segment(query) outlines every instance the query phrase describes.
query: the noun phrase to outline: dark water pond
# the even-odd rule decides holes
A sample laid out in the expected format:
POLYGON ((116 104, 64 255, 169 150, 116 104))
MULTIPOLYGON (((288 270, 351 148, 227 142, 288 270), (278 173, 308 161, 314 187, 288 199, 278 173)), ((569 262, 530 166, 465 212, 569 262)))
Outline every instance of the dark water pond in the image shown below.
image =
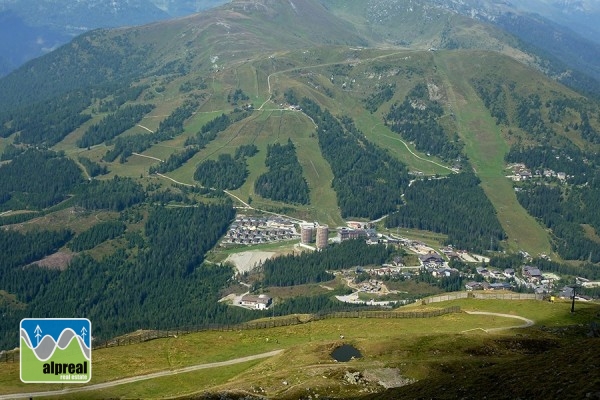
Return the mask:
POLYGON ((343 345, 336 348, 331 354, 332 358, 339 362, 345 362, 349 361, 353 358, 361 358, 362 356, 359 350, 354 347, 350 345, 343 345))

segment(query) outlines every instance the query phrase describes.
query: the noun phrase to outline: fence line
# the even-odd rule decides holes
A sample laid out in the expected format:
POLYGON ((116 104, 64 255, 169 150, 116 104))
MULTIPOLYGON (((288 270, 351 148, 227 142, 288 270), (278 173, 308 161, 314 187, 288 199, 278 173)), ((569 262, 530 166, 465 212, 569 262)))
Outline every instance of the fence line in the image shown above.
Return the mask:
POLYGON ((541 294, 523 293, 497 293, 486 291, 471 291, 469 292, 456 292, 423 299, 422 304, 428 304, 453 300, 470 298, 481 299, 517 300, 543 300, 545 296, 541 294))
POLYGON ((407 312, 379 311, 343 311, 303 315, 280 318, 266 319, 246 322, 241 324, 229 325, 212 324, 188 328, 184 328, 168 330, 158 330, 146 331, 139 335, 113 339, 93 344, 94 349, 120 346, 134 344, 161 338, 176 337, 180 335, 208 331, 233 331, 263 329, 297 325, 303 324, 315 321, 338 318, 378 318, 382 319, 399 318, 429 318, 447 314, 460 312, 460 306, 454 306, 442 309, 429 311, 407 312))
MULTIPOLYGON (((297 325, 315 321, 338 318, 377 318, 381 319, 402 318, 430 318, 452 313, 458 313, 461 309, 459 305, 442 309, 426 311, 402 312, 364 310, 331 312, 279 318, 251 321, 239 324, 211 324, 199 326, 165 330, 149 330, 137 335, 112 339, 101 342, 93 343, 93 349, 124 346, 162 338, 175 337, 185 334, 209 331, 231 331, 263 329, 297 325)), ((523 293, 499 293, 475 291, 476 292, 458 292, 426 298, 422 300, 422 304, 429 304, 467 298, 484 299, 519 300, 543 300, 544 296, 539 294, 523 293)), ((18 362, 20 358, 18 351, 0 352, 0 362, 18 362)))
MULTIPOLYGON (((264 319, 231 325, 227 324, 213 324, 177 329, 145 331, 138 335, 117 338, 92 344, 94 349, 123 346, 139 343, 162 338, 175 337, 186 334, 207 331, 233 331, 263 329, 297 325, 308 323, 315 321, 339 318, 377 318, 381 319, 422 318, 430 318, 452 313, 458 313, 462 309, 458 306, 428 311, 403 312, 362 310, 358 311, 342 311, 314 314, 289 316, 282 318, 264 319)), ((0 362, 12 362, 19 361, 19 351, 11 351, 0 353, 0 362)))

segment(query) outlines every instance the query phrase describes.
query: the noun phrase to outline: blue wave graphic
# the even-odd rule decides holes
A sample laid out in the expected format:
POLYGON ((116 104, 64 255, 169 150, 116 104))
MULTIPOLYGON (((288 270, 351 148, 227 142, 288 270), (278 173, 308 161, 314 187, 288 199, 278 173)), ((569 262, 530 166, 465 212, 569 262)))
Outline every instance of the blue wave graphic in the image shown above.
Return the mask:
POLYGON ((35 347, 33 345, 27 331, 24 329, 20 329, 20 337, 24 339, 28 347, 32 349, 37 358, 41 361, 45 361, 52 357, 57 348, 63 350, 68 347, 73 340, 77 340, 82 353, 87 360, 91 360, 91 350, 85 343, 81 336, 77 335, 71 328, 65 328, 61 333, 57 341, 55 341, 53 337, 49 335, 44 336, 35 347))

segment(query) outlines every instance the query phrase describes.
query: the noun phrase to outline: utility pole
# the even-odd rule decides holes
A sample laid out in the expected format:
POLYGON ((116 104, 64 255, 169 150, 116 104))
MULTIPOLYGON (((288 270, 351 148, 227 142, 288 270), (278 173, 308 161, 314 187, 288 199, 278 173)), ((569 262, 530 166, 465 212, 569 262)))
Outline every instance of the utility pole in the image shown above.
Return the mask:
POLYGON ((575 305, 576 289, 577 289, 581 286, 577 284, 573 284, 573 285, 568 286, 571 287, 573 291, 572 296, 572 300, 571 311, 572 315, 575 311, 575 305))

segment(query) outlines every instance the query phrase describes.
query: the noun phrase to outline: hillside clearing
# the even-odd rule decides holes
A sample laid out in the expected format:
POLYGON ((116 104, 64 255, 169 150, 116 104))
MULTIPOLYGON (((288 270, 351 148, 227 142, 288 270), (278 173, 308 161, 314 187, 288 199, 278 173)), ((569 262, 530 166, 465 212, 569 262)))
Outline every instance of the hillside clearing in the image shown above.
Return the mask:
POLYGON ((526 210, 519 204, 511 183, 504 175, 504 156, 508 150, 508 146, 502 137, 500 129, 495 123, 476 94, 466 80, 465 67, 460 56, 450 53, 436 54, 436 61, 446 85, 452 109, 456 111, 459 134, 465 143, 465 150, 477 175, 481 180, 481 185, 496 210, 499 221, 508 236, 507 247, 513 251, 524 250, 535 255, 542 254, 553 254, 548 234, 526 210), (465 106, 468 102, 469 108, 465 106))

